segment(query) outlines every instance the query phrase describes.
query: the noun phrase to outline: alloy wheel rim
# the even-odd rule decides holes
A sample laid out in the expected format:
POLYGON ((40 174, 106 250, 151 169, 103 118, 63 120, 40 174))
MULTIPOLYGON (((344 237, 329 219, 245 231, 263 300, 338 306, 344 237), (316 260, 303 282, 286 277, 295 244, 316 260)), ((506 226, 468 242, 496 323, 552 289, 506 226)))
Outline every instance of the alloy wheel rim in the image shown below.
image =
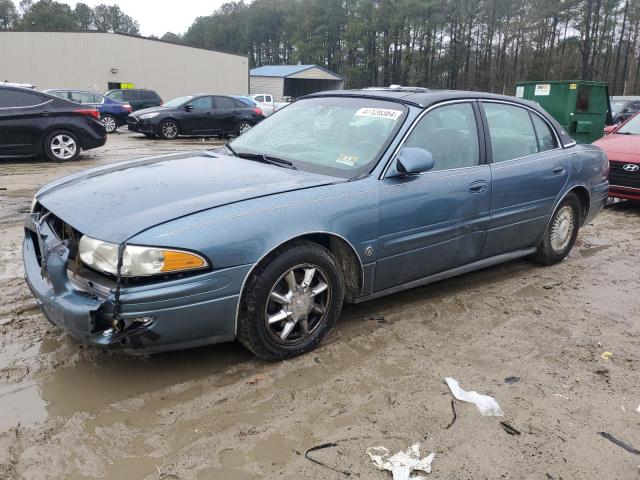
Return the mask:
POLYGON ((102 123, 107 133, 111 133, 116 129, 116 125, 115 121, 112 117, 108 116, 102 118, 102 123))
POLYGON ((172 138, 176 136, 177 134, 177 127, 175 123, 171 122, 165 122, 162 127, 163 134, 165 137, 172 138))
POLYGON ((250 125, 247 123, 242 123, 239 128, 240 135, 251 129, 251 125, 250 125))
POLYGON ((557 212, 552 225, 550 238, 551 246, 555 252, 561 252, 567 247, 570 242, 574 232, 575 227, 574 223, 574 212, 572 207, 566 205, 557 212))
POLYGON ((51 150, 56 158, 60 159, 65 160, 72 158, 76 153, 77 147, 76 143, 74 139, 68 135, 64 134, 59 134, 52 139, 51 144, 51 150))
POLYGON ((317 266, 309 264, 302 264, 292 268, 279 277, 271 289, 265 307, 264 316, 266 329, 272 339, 278 343, 286 345, 291 345, 302 342, 317 331, 324 323, 328 312, 331 299, 331 286, 324 271, 317 266))

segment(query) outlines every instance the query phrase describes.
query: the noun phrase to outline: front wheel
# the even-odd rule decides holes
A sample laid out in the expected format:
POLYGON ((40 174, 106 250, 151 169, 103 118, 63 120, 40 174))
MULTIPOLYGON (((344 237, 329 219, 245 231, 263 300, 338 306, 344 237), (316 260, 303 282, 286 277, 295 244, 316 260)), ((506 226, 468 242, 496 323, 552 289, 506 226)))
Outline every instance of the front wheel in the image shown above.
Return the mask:
POLYGON ((569 193, 557 207, 552 216, 550 223, 538 248, 538 250, 531 258, 536 262, 545 265, 551 265, 559 262, 565 258, 569 253, 573 246, 577 237, 580 225, 580 214, 581 210, 579 198, 573 193, 569 193))
POLYGON ((241 343, 263 360, 272 361, 290 358, 314 349, 333 327, 341 311, 344 297, 344 287, 333 256, 326 248, 311 242, 299 242, 279 251, 252 274, 247 284, 240 314, 238 329, 238 338, 241 343))
POLYGON ((172 140, 178 137, 179 130, 178 125, 174 120, 164 120, 160 125, 160 134, 163 138, 168 140, 172 140))
POLYGON ((68 131, 55 131, 48 135, 44 142, 44 153, 50 160, 58 162, 63 162, 76 160, 80 154, 81 148, 79 141, 76 135, 68 131))
POLYGON ((101 117, 101 122, 103 125, 106 131, 106 133, 110 134, 116 131, 117 129, 117 122, 116 118, 111 115, 107 114, 106 114, 101 117))

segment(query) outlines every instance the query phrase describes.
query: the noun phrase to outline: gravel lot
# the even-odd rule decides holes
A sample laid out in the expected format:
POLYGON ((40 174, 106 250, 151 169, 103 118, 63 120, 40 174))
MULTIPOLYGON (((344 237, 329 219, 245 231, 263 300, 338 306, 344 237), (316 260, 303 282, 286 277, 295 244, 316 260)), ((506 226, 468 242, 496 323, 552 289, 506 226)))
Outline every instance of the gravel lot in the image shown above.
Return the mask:
POLYGON ((219 141, 188 139, 173 142, 150 140, 123 132, 110 137, 105 147, 83 154, 79 162, 58 165, 40 160, 0 161, 0 478, 219 479, 338 479, 347 477, 304 459, 306 449, 329 441, 338 445, 310 454, 315 458, 358 479, 390 479, 390 475, 376 470, 364 452, 368 446, 384 445, 394 452, 421 441, 424 453, 436 452, 431 479, 638 479, 640 458, 597 434, 602 431, 640 449, 640 371, 640 206, 626 203, 610 207, 582 230, 569 258, 557 266, 542 268, 526 261, 516 261, 365 304, 346 307, 336 329, 315 353, 277 364, 260 363, 236 343, 148 357, 136 357, 84 347, 50 324, 39 312, 22 277, 21 254, 22 221, 36 188, 54 178, 91 166, 158 153, 211 147, 219 141), (482 417, 473 405, 456 401, 457 420, 452 424, 452 397, 443 379, 446 375, 458 379, 463 388, 494 396, 505 413, 504 419, 522 434, 508 435, 497 417, 482 417), (518 376, 518 383, 506 384, 505 377, 518 376), (604 351, 614 352, 610 361, 600 357, 604 351))

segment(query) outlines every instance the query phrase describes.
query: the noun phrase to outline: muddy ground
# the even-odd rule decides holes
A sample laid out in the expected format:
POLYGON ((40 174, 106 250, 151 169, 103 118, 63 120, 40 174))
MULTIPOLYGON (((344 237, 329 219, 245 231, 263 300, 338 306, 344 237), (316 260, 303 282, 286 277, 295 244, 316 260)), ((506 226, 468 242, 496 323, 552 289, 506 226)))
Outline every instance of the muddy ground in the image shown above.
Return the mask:
POLYGON ((425 452, 436 452, 431 479, 638 479, 640 458, 597 434, 605 431, 640 449, 640 371, 640 206, 628 204, 612 206, 580 232, 579 241, 567 261, 546 269, 525 261, 517 261, 361 305, 346 307, 335 331, 316 352, 278 364, 260 363, 236 343, 149 357, 132 357, 81 346, 59 329, 50 325, 37 309, 22 276, 20 249, 23 219, 36 188, 51 179, 93 165, 160 152, 210 146, 217 142, 188 139, 175 142, 153 141, 123 133, 110 137, 106 147, 84 154, 79 162, 63 165, 31 160, 0 161, 0 478, 219 479, 339 479, 348 477, 304 459, 306 449, 329 441, 338 445, 310 454, 335 469, 350 473, 352 478, 385 479, 391 476, 374 469, 365 452, 368 446, 383 445, 395 451, 421 441, 425 452), (447 375, 459 380, 463 388, 495 396, 509 421, 522 435, 507 435, 496 417, 482 417, 472 404, 456 403, 457 420, 448 428, 453 416, 450 392, 442 380, 447 375), (504 383, 510 375, 521 378, 516 384, 504 383), (614 352, 611 361, 600 357, 604 351, 614 352))

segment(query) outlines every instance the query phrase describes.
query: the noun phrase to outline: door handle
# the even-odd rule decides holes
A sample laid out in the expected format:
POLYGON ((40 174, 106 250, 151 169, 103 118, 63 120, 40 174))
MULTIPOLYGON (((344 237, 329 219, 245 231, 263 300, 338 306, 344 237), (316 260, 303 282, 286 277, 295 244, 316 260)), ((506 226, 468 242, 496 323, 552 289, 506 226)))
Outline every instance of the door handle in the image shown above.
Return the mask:
POLYGON ((552 171, 553 174, 556 175, 563 175, 566 171, 566 170, 563 166, 557 165, 552 171))
POLYGON ((48 111, 43 111, 41 112, 40 112, 42 116, 48 116, 52 113, 48 111))
POLYGON ((479 180, 470 184, 469 189, 470 192, 475 193, 483 193, 487 191, 487 182, 483 180, 479 180))

